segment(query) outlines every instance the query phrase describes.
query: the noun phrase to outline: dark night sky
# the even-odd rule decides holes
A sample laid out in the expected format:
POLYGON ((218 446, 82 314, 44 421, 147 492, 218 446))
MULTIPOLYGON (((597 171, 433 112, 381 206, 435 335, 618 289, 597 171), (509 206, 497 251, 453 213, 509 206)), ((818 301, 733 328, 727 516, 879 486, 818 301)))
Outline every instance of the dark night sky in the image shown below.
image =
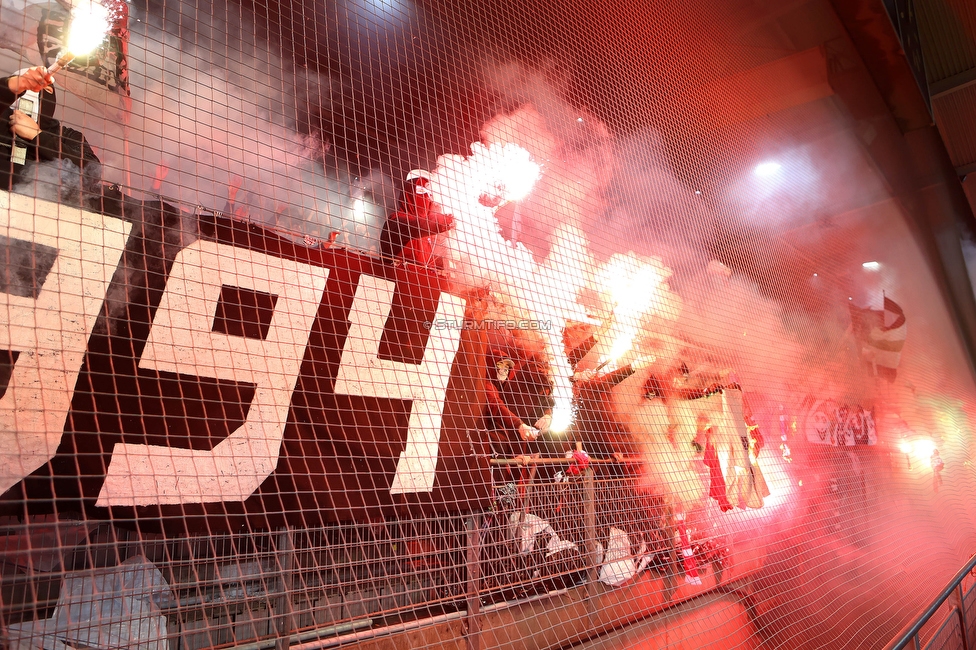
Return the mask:
POLYGON ((308 116, 311 127, 320 125, 338 150, 346 151, 353 163, 382 164, 401 155, 425 155, 430 161, 443 151, 465 151, 481 124, 499 109, 508 108, 483 72, 488 67, 514 63, 543 73, 570 104, 587 108, 619 136, 654 127, 668 140, 689 146, 702 116, 694 99, 702 80, 702 44, 693 37, 707 26, 696 25, 696 11, 667 14, 659 10, 591 2, 543 2, 524 8, 505 2, 467 2, 462 9, 450 2, 374 3, 369 0, 308 4, 286 0, 255 4, 244 1, 242 7, 255 13, 268 38, 292 53, 298 65, 332 75, 334 91, 323 111, 308 116), (641 20, 634 20, 633 11, 641 11, 641 20))

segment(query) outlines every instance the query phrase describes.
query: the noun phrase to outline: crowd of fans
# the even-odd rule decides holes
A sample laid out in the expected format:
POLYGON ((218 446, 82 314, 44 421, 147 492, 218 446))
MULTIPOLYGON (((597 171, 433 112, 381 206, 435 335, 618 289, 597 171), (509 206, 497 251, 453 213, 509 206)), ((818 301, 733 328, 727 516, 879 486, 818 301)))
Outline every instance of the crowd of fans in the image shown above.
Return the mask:
MULTIPOLYGON (((626 456, 634 454, 632 437, 615 415, 610 395, 613 388, 640 370, 640 360, 607 369, 583 363, 605 332, 593 326, 576 324, 563 332, 565 351, 574 371, 575 424, 570 435, 550 430, 553 399, 548 359, 514 339, 511 332, 494 333, 495 340, 488 340, 484 381, 485 403, 481 425, 492 457, 524 460, 521 469, 508 469, 502 493, 514 488, 513 499, 521 504, 528 465, 535 455, 567 456, 566 466, 549 465, 547 477, 532 471, 536 479, 564 481, 587 465, 590 456, 621 461, 604 472, 604 476, 624 476, 626 456)), ((57 97, 53 79, 45 67, 37 65, 6 77, 0 85, 0 101, 9 129, 0 129, 0 189, 11 191, 21 184, 44 182, 36 171, 43 165, 54 163, 60 172, 56 177, 59 199, 105 213, 108 193, 118 193, 121 214, 125 202, 117 188, 102 183, 100 161, 80 131, 61 124, 55 117, 57 97), (64 192, 66 171, 75 181, 69 189, 75 194, 73 202, 64 192)), ((380 237, 380 254, 388 264, 409 263, 443 270, 444 262, 435 255, 435 237, 452 229, 454 220, 431 199, 428 173, 417 170, 408 173, 399 211, 388 216, 380 237)), ((548 543, 537 549, 533 541, 520 556, 541 549, 554 574, 567 577, 568 585, 582 578, 589 561, 575 543, 561 538, 549 522, 515 505, 518 519, 503 523, 504 528, 514 525, 513 537, 517 539, 531 529, 531 537, 550 535, 548 543)), ((629 547, 624 555, 633 566, 623 572, 631 576, 657 561, 669 544, 662 532, 666 526, 656 521, 637 526, 630 533, 648 549, 634 555, 629 547)), ((694 395, 682 393, 680 378, 687 377, 687 368, 676 368, 670 377, 649 376, 644 387, 644 398, 668 402, 676 397, 693 398, 709 394, 707 388, 694 395)), ((618 566, 605 581, 615 585, 622 575, 618 566)), ((606 567, 623 560, 612 558, 609 540, 606 567)), ((663 513, 662 507, 640 508, 636 511, 663 513)), ((156 226, 163 224, 166 215, 161 213, 156 226)), ((144 219, 144 228, 154 227, 144 219)))

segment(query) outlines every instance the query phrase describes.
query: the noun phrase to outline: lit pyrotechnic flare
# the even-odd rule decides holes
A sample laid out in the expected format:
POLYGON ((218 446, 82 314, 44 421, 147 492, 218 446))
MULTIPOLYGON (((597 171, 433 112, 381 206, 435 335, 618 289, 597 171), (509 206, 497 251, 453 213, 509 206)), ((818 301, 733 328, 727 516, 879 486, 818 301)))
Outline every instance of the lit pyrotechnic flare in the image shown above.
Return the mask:
POLYGON ((482 163, 477 171, 482 177, 483 188, 478 198, 480 204, 494 208, 507 202, 518 201, 529 195, 541 175, 541 166, 532 159, 528 151, 516 144, 508 143, 502 145, 496 144, 486 147, 480 143, 474 143, 472 147, 473 159, 482 163))
POLYGON ((441 156, 431 182, 433 198, 445 212, 454 215, 455 227, 442 243, 446 258, 450 260, 451 277, 456 282, 473 286, 490 286, 496 296, 513 307, 517 313, 547 323, 543 336, 552 374, 554 407, 548 430, 558 433, 567 430, 573 419, 572 369, 566 358, 561 335, 568 317, 579 318, 586 312, 577 304, 577 293, 586 281, 585 267, 586 243, 582 233, 568 226, 557 229, 553 249, 543 264, 538 264, 530 250, 521 244, 509 242, 502 237, 495 213, 505 203, 520 200, 528 196, 541 176, 542 168, 526 149, 515 143, 495 143, 472 143, 470 156, 441 156))
MULTIPOLYGON (((516 303, 528 309, 535 318, 550 322, 550 327, 545 333, 546 352, 549 356, 553 378, 553 409, 548 430, 562 434, 572 423, 574 416, 571 377, 572 372, 563 349, 561 334, 566 318, 565 312, 575 300, 575 296, 581 284, 574 273, 557 259, 550 260, 553 264, 540 267, 534 264, 529 256, 519 264, 513 264, 508 270, 515 282, 516 303)), ((471 159, 482 162, 478 166, 483 189, 477 200, 480 205, 495 209, 508 202, 518 201, 528 196, 541 176, 541 166, 534 161, 527 150, 513 143, 492 144, 489 148, 476 142, 472 147, 473 155, 471 159)), ((515 245, 512 250, 528 255, 528 251, 515 245)), ((561 241, 553 248, 558 250, 565 242, 561 241)), ((558 252, 554 251, 553 258, 559 257, 558 252)))
POLYGON ((670 274, 668 270, 654 260, 650 262, 643 261, 634 253, 614 254, 600 270, 597 279, 602 289, 609 294, 614 304, 611 348, 606 357, 607 361, 617 360, 631 349, 640 327, 640 320, 646 314, 659 308, 661 299, 661 286, 670 274))
POLYGON ((108 9, 95 2, 82 3, 72 9, 69 31, 66 48, 60 52, 58 59, 48 70, 49 74, 54 74, 73 60, 76 56, 87 54, 103 42, 110 28, 110 15, 108 9))
POLYGON ((899 449, 905 456, 908 469, 913 469, 912 456, 924 463, 927 462, 934 468, 936 464, 934 457, 938 456, 936 443, 933 440, 925 438, 918 438, 913 440, 903 439, 898 445, 899 449))

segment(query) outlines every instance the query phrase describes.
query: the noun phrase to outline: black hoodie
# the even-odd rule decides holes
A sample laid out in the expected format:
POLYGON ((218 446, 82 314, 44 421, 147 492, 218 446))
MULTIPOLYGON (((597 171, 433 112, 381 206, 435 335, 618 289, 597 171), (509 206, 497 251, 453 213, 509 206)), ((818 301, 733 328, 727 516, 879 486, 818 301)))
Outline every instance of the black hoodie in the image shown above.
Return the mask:
POLYGON ((18 146, 27 148, 27 162, 45 162, 61 158, 69 160, 82 170, 84 178, 93 172, 97 175, 98 159, 80 131, 62 125, 53 116, 57 102, 55 92, 40 91, 40 112, 38 123, 41 131, 32 142, 14 136, 9 127, 9 122, 13 109, 13 105, 19 96, 10 91, 8 84, 10 77, 0 79, 0 104, 3 108, 0 114, 0 190, 10 190, 20 181, 24 169, 27 165, 16 164, 11 160, 12 146, 15 140, 18 146), (84 174, 86 165, 90 169, 88 174, 84 174))

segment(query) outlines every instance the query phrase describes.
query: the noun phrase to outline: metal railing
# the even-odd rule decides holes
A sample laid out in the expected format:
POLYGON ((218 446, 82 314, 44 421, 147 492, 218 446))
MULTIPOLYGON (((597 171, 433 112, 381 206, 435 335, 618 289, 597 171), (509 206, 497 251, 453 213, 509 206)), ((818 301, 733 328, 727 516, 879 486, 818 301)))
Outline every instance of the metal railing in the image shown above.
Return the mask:
MULTIPOLYGON (((184 538, 115 529, 106 524, 89 533, 77 550, 53 546, 41 549, 40 522, 10 523, 11 532, 20 532, 24 549, 9 545, 0 554, 0 561, 15 565, 29 549, 42 560, 57 553, 58 563, 48 569, 11 572, 0 580, 0 622, 5 630, 50 618, 56 608, 65 606, 58 587, 67 576, 109 571, 126 557, 142 557, 160 572, 172 597, 159 605, 159 615, 167 619, 174 650, 235 646, 256 649, 307 643, 323 645, 349 634, 367 635, 446 617, 463 619, 468 640, 478 637, 482 615, 491 608, 584 584, 594 587, 601 561, 597 553, 598 539, 611 525, 628 531, 636 545, 646 546, 646 555, 654 560, 646 569, 663 576, 682 574, 664 499, 635 491, 634 480, 615 470, 627 462, 591 460, 592 465, 570 481, 554 481, 553 473, 571 462, 565 458, 529 458, 521 460, 492 459, 494 505, 483 511, 298 529, 294 528, 184 538), (523 545, 522 523, 528 530, 542 521, 576 550, 549 557, 544 538, 530 550, 523 545), (508 499, 499 498, 504 485, 508 499)), ((43 629, 20 630, 20 638, 40 639, 43 629)), ((721 561, 704 558, 719 576, 721 561)), ((103 623, 91 621, 92 631, 103 623)))
POLYGON ((911 622, 905 626, 885 648, 885 650, 900 650, 912 644, 916 650, 922 650, 920 633, 923 628, 948 600, 951 604, 947 618, 925 646, 926 650, 947 650, 951 649, 976 650, 976 617, 972 610, 976 600, 976 584, 964 593, 962 583, 966 576, 976 568, 976 556, 975 554, 953 578, 936 598, 911 622))

